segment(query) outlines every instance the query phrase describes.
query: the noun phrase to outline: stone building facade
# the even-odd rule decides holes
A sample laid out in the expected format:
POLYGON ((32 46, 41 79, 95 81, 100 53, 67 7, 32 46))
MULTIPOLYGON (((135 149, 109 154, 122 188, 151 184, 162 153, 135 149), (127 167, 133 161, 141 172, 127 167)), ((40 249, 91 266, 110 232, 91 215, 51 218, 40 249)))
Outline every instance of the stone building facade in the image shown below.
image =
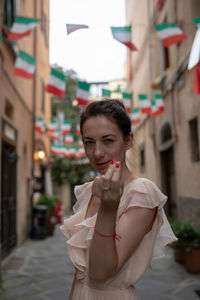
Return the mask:
POLYGON ((193 84, 194 70, 187 69, 189 55, 194 37, 197 29, 192 19, 200 16, 200 2, 196 0, 189 1, 185 0, 178 1, 170 0, 161 1, 153 0, 126 0, 126 25, 132 25, 132 41, 138 49, 137 53, 127 50, 127 63, 126 67, 127 91, 132 93, 132 104, 134 108, 139 106, 138 94, 147 94, 149 99, 153 99, 155 93, 161 92, 164 98, 165 110, 163 114, 151 119, 148 115, 142 115, 140 124, 135 126, 135 151, 130 151, 129 156, 130 167, 135 160, 136 162, 135 171, 141 176, 149 178, 156 182, 169 198, 166 210, 170 216, 186 221, 193 221, 200 224, 200 144, 200 95, 193 93, 192 88, 193 84), (187 40, 164 49, 156 32, 154 24, 175 22, 187 36, 187 40), (167 69, 167 77, 163 81, 164 75, 167 69), (160 9, 157 4, 161 4, 160 9))
POLYGON ((50 118, 50 97, 45 91, 45 83, 48 79, 50 69, 49 64, 49 0, 29 1, 4 0, 0 2, 0 34, 3 38, 0 47, 0 192, 1 198, 0 202, 1 246, 1 254, 0 261, 4 260, 13 250, 25 240, 30 232, 31 226, 32 199, 33 193, 35 170, 42 170, 40 162, 33 159, 35 151, 41 149, 45 151, 47 158, 49 155, 50 147, 48 139, 36 133, 34 129, 35 119, 39 116, 45 117, 46 124, 50 118), (36 18, 40 19, 40 22, 30 35, 22 38, 17 41, 7 41, 9 31, 16 15, 27 17, 36 18), (36 71, 33 79, 28 79, 13 75, 15 61, 19 49, 36 58, 36 71))

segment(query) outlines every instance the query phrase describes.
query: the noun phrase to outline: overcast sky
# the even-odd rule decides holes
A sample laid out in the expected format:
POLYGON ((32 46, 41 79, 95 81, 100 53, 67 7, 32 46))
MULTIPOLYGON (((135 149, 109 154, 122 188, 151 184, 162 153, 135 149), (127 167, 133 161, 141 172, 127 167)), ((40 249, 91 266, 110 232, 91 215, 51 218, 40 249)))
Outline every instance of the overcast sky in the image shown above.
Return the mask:
POLYGON ((56 63, 66 69, 72 69, 77 72, 79 79, 90 82, 95 81, 107 81, 124 78, 124 64, 126 57, 126 47, 112 37, 110 26, 125 26, 125 0, 50 0, 50 64, 56 63), (90 29, 80 29, 67 36, 66 27, 67 23, 88 25, 90 29))

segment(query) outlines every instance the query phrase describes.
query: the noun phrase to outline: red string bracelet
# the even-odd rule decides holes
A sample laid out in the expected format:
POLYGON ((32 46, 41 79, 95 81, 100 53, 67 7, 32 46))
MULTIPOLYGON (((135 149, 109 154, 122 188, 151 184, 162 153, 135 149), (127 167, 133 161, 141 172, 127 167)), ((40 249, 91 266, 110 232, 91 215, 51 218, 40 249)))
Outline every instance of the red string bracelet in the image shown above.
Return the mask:
POLYGON ((115 231, 114 234, 109 235, 105 234, 102 233, 97 230, 96 225, 94 228, 94 232, 99 235, 103 237, 113 237, 117 240, 120 241, 121 238, 122 237, 117 234, 116 233, 115 231))

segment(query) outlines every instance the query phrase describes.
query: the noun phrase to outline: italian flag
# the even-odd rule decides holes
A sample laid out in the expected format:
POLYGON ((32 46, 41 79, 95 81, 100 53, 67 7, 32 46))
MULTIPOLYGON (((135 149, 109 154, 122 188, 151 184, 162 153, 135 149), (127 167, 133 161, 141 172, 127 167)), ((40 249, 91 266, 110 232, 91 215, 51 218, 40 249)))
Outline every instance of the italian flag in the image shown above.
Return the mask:
POLYGON ((78 144, 79 148, 83 148, 84 146, 82 139, 83 138, 79 138, 78 140, 78 144))
POLYGON ((69 134, 65 136, 64 140, 64 144, 68 146, 72 146, 74 142, 74 139, 72 134, 69 134))
POLYGON ((162 94, 155 94, 154 97, 155 95, 155 99, 157 106, 158 110, 158 114, 160 114, 164 112, 165 107, 163 99, 162 94))
POLYGON ((197 65, 200 60, 200 18, 194 18, 193 20, 197 26, 197 30, 195 36, 190 53, 188 64, 188 68, 189 70, 193 68, 196 64, 197 65))
POLYGON ((51 71, 49 76, 48 83, 46 87, 46 91, 61 98, 64 98, 65 94, 66 82, 66 77, 62 72, 55 70, 57 69, 51 68, 51 71))
POLYGON ((159 24, 155 25, 155 28, 157 32, 158 36, 161 40, 164 47, 168 47, 172 45, 173 44, 178 43, 182 41, 187 39, 187 37, 179 27, 174 23, 162 23, 164 24, 159 24))
POLYGON ((63 146, 62 145, 52 144, 51 147, 51 152, 52 154, 57 156, 58 155, 64 155, 63 146))
POLYGON ((20 50, 16 59, 15 64, 14 71, 14 75, 20 76, 28 79, 32 79, 34 75, 35 71, 35 64, 36 66, 35 58, 20 50))
POLYGON ((39 19, 23 17, 21 16, 16 16, 15 20, 11 28, 10 32, 8 36, 8 40, 17 40, 25 36, 28 36, 35 27, 40 20, 39 19))
POLYGON ((88 25, 78 24, 66 24, 67 32, 68 35, 73 32, 77 30, 82 29, 89 28, 89 26, 88 25))
POLYGON ((80 126, 79 122, 76 126, 76 136, 81 136, 80 126))
POLYGON ((111 94, 111 91, 107 89, 102 88, 102 97, 106 97, 110 98, 111 94))
POLYGON ((86 106, 88 104, 89 100, 88 101, 89 96, 89 92, 90 86, 88 83, 79 81, 78 83, 77 92, 76 98, 78 102, 78 105, 82 106, 86 106))
POLYGON ((75 148, 71 146, 65 146, 65 152, 64 156, 68 158, 74 157, 75 155, 75 148))
POLYGON ((152 100, 151 103, 151 111, 150 116, 152 117, 156 117, 159 113, 157 104, 156 100, 152 100))
POLYGON ((79 159, 85 156, 85 152, 84 148, 75 148, 75 158, 78 159, 79 159))
POLYGON ((48 125, 47 128, 47 132, 50 133, 55 132, 57 128, 57 120, 52 119, 48 125))
POLYGON ((140 109, 138 108, 133 108, 131 111, 131 121, 132 125, 136 125, 136 124, 140 123, 141 120, 140 115, 140 109))
POLYGON ((111 27, 112 34, 115 39, 127 46, 130 50, 135 51, 137 51, 137 49, 133 44, 131 41, 131 26, 127 26, 123 27, 111 27))
POLYGON ((146 94, 140 94, 138 95, 139 99, 139 102, 142 114, 143 113, 145 113, 150 114, 151 112, 151 105, 150 101, 147 96, 146 94))
POLYGON ((38 117, 35 123, 35 130, 40 134, 44 134, 46 129, 45 123, 44 122, 44 118, 42 117, 38 117))
POLYGON ((130 113, 131 111, 131 104, 132 100, 131 102, 132 95, 129 93, 122 93, 122 100, 127 112, 130 113))
POLYGON ((70 133, 72 125, 71 121, 64 121, 64 122, 61 126, 61 131, 62 135, 65 135, 70 133))
POLYGON ((55 131, 50 133, 50 139, 56 141, 58 141, 60 136, 60 131, 58 129, 55 131))
POLYGON ((139 107, 134 107, 136 108, 131 109, 131 121, 132 125, 136 125, 136 124, 140 123, 140 111, 139 107))

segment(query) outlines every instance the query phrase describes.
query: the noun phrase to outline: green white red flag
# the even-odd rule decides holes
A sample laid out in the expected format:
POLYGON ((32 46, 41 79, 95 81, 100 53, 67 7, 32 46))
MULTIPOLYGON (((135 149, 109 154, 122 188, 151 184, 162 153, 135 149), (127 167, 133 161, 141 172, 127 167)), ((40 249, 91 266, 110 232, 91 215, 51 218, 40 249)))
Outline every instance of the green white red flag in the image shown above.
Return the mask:
POLYGON ((138 108, 133 108, 131 111, 131 119, 132 125, 134 125, 139 124, 141 120, 140 115, 140 109, 138 108))
POLYGON ((90 27, 88 25, 78 24, 66 24, 67 32, 68 35, 73 32, 80 29, 85 29, 90 27))
POLYGON ((110 98, 111 94, 111 91, 107 89, 102 88, 102 97, 106 98, 110 98))
POLYGON ((72 125, 71 121, 67 121, 69 120, 65 121, 61 124, 61 131, 62 135, 66 135, 70 133, 71 131, 72 125))
POLYGON ((174 23, 165 23, 161 24, 156 24, 155 26, 158 36, 162 42, 162 43, 164 47, 168 47, 172 45, 173 44, 178 43, 182 41, 187 39, 187 37, 179 27, 174 23))
POLYGON ((56 156, 64 155, 63 146, 61 145, 55 144, 51 144, 51 153, 56 156))
POLYGON ((114 38, 125 45, 131 50, 133 51, 137 51, 137 49, 131 41, 131 31, 132 27, 130 26, 127 26, 123 27, 111 27, 111 30, 113 37, 114 38))
POLYGON ((74 143, 74 139, 72 134, 69 134, 65 136, 64 139, 64 144, 68 146, 72 146, 74 143))
POLYGON ((55 131, 50 133, 50 139, 56 141, 58 141, 60 136, 60 131, 58 129, 55 131))
POLYGON ((152 118, 158 116, 159 113, 157 105, 157 101, 156 100, 152 100, 151 103, 151 111, 150 115, 152 118))
POLYGON ((197 26, 197 30, 195 36, 190 53, 189 59, 188 62, 188 68, 189 70, 193 68, 196 64, 197 65, 200 60, 200 18, 195 18, 193 20, 194 22, 197 26))
POLYGON ((20 76, 28 79, 32 79, 34 75, 35 71, 36 62, 34 57, 32 56, 31 56, 23 51, 20 50, 16 59, 15 64, 14 71, 14 75, 20 76))
POLYGON ((76 147, 75 150, 75 157, 76 159, 80 159, 85 156, 85 152, 84 148, 80 148, 76 147))
POLYGON ((81 106, 86 106, 88 104, 89 100, 89 96, 90 84, 89 84, 85 82, 79 81, 78 84, 76 98, 77 102, 78 100, 78 105, 81 106))
POLYGON ((83 148, 84 146, 83 141, 81 137, 79 137, 78 140, 78 146, 79 148, 83 148))
POLYGON ((56 131, 58 126, 57 121, 57 120, 52 119, 48 125, 47 128, 47 132, 50 133, 55 132, 56 131))
POLYGON ((64 156, 68 158, 75 157, 75 148, 72 146, 65 146, 65 152, 64 156))
POLYGON ((139 105, 142 113, 150 114, 151 112, 151 105, 150 100, 149 100, 147 95, 145 94, 140 94, 138 95, 139 99, 139 105))
POLYGON ((127 112, 130 113, 131 113, 131 106, 132 100, 131 102, 132 95, 129 93, 122 93, 122 100, 127 112))
POLYGON ((16 16, 15 20, 11 28, 10 32, 8 36, 8 40, 17 40, 25 36, 28 36, 31 32, 36 26, 40 21, 39 19, 31 18, 20 16, 16 16))
POLYGON ((42 117, 38 117, 35 123, 35 130, 40 134, 44 134, 46 130, 46 127, 44 122, 44 118, 42 117))
POLYGON ((46 91, 61 98, 64 98, 65 94, 66 82, 66 75, 61 72, 53 68, 51 68, 51 71, 48 79, 48 83, 46 87, 46 91))
POLYGON ((81 136, 80 125, 80 124, 79 122, 76 126, 76 136, 81 136))
POLYGON ((194 77, 193 86, 192 90, 194 94, 200 94, 200 61, 199 63, 195 65, 194 70, 194 77))
POLYGON ((158 110, 158 114, 160 114, 164 112, 165 107, 163 98, 162 94, 155 94, 154 97, 155 95, 155 99, 158 110))

